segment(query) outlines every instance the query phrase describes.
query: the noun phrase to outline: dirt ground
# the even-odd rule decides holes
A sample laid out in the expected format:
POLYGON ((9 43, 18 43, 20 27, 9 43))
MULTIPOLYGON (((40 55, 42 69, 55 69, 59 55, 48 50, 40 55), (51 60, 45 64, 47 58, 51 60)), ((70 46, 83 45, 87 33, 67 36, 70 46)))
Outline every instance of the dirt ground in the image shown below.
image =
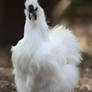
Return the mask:
MULTIPOLYGON (((0 92, 16 92, 16 90, 15 86, 14 81, 13 82, 14 77, 12 73, 12 69, 8 68, 0 68, 0 92)), ((74 92, 92 92, 92 69, 85 69, 87 70, 82 70, 81 72, 81 76, 79 82, 78 88, 74 90, 76 91, 74 92)))
MULTIPOLYGON (((12 69, 8 68, 0 68, 0 92, 16 92, 16 88, 14 82, 14 77, 12 73, 12 69)), ((78 86, 75 90, 75 92, 92 92, 92 69, 86 68, 88 69, 81 70, 81 74, 80 72, 81 75, 78 86)))
MULTIPOLYGON (((85 19, 75 19, 75 20, 67 22, 63 21, 65 22, 62 21, 62 23, 66 23, 66 24, 69 28, 73 30, 74 34, 79 37, 79 40, 83 49, 83 60, 80 66, 80 78, 78 86, 75 90, 75 92, 92 92, 92 19, 87 20, 85 19)), ((1 48, 0 53, 0 92, 16 92, 16 90, 14 82, 14 77, 12 73, 11 62, 10 58, 10 54, 9 49, 7 50, 5 50, 1 48)))

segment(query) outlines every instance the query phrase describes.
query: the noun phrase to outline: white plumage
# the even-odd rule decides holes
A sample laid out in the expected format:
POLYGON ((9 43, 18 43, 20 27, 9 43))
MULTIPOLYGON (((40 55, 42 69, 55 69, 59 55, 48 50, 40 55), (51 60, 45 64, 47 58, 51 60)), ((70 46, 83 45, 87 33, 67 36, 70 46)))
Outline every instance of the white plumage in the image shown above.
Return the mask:
POLYGON ((78 65, 80 64, 81 60, 81 52, 80 54, 81 48, 79 42, 78 44, 78 39, 75 37, 71 31, 67 29, 63 26, 57 26, 53 28, 49 28, 49 27, 46 22, 45 15, 43 10, 38 3, 37 0, 27 0, 25 4, 26 8, 25 10, 26 20, 24 32, 24 36, 22 40, 20 40, 16 46, 12 47, 12 58, 14 70, 15 80, 16 85, 17 89, 17 92, 72 92, 77 85, 79 77, 79 72, 78 65), (29 12, 30 13, 28 8, 31 4, 34 8, 37 8, 37 11, 29 16, 29 12), (31 18, 31 19, 29 18, 30 16, 31 18))

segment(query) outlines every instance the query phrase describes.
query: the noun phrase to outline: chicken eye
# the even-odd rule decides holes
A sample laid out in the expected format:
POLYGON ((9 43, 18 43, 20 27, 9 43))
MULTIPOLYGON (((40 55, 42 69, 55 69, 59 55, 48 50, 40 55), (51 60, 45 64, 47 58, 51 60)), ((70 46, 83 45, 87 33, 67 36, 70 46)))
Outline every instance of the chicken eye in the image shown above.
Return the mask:
POLYGON ((38 7, 36 7, 35 11, 39 10, 38 9, 38 7))

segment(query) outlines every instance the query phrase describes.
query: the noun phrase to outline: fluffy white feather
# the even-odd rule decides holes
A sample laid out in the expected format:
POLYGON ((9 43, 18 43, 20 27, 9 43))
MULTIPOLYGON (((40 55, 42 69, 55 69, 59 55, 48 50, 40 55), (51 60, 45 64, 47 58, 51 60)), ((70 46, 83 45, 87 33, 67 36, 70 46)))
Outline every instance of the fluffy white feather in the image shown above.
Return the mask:
POLYGON ((38 3, 37 0, 27 0, 25 4, 26 8, 25 10, 26 20, 24 32, 24 36, 22 40, 20 40, 16 46, 12 47, 12 58, 14 70, 15 80, 16 85, 17 89, 17 92, 72 92, 77 85, 79 77, 79 70, 77 66, 81 63, 81 53, 80 55, 81 48, 77 38, 75 37, 71 31, 67 29, 63 26, 57 26, 51 29, 47 24, 46 22, 45 15, 43 10, 38 3), (33 5, 36 9, 36 7, 38 8, 37 15, 37 19, 34 19, 33 15, 31 19, 29 19, 29 13, 28 9, 29 5, 33 5))

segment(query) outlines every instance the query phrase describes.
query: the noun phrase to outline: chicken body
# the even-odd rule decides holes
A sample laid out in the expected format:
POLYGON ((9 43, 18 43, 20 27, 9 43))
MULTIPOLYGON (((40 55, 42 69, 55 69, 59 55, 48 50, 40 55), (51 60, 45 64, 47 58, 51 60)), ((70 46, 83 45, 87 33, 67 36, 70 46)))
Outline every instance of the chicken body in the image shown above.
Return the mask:
POLYGON ((81 60, 81 52, 80 54, 81 48, 79 42, 78 44, 78 39, 75 37, 71 31, 67 29, 63 26, 57 26, 53 28, 49 28, 49 27, 46 22, 44 12, 43 10, 38 3, 37 0, 27 0, 25 5, 26 7, 25 13, 26 15, 26 20, 24 32, 24 37, 18 42, 16 46, 12 47, 12 58, 14 70, 15 80, 17 91, 18 92, 73 92, 78 82, 79 78, 79 72, 78 65, 80 64, 81 60), (37 19, 32 18, 31 20, 29 19, 27 7, 31 4, 33 4, 33 5, 38 7, 37 19))

